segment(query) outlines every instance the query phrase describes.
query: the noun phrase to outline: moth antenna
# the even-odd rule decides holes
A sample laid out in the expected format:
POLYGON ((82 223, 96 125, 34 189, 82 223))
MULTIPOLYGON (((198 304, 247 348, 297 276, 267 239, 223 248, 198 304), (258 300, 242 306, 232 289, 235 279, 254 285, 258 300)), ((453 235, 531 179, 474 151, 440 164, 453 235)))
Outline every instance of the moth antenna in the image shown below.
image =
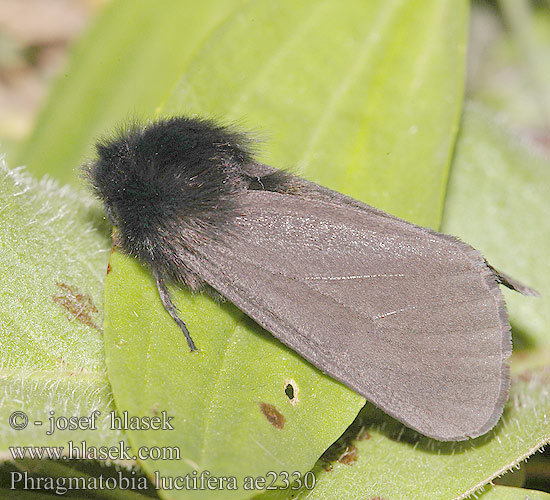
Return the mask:
POLYGON ((191 351, 198 351, 189 332, 183 320, 179 316, 178 311, 171 298, 170 293, 162 276, 154 273, 160 297, 165 309, 180 328, 182 331, 186 339, 191 351))

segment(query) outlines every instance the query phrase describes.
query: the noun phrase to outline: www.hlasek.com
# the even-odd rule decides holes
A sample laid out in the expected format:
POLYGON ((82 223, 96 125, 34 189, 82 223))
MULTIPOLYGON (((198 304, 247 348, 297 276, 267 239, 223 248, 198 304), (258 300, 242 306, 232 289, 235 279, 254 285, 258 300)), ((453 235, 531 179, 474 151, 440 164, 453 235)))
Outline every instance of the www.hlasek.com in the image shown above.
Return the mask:
MULTIPOLYGON (((158 471, 154 471, 153 486, 159 490, 237 490, 241 488, 246 491, 259 490, 273 490, 284 489, 297 490, 303 488, 311 490, 315 487, 316 478, 312 471, 303 474, 297 471, 290 473, 285 471, 279 472, 269 471, 263 476, 246 476, 240 481, 236 476, 216 476, 206 469, 199 473, 195 471, 184 476, 162 476, 158 471)), ((147 490, 151 485, 146 477, 137 475, 135 471, 125 474, 118 470, 114 476, 58 477, 34 477, 25 472, 11 472, 11 481, 10 490, 48 490, 54 492, 58 495, 63 495, 70 491, 77 490, 147 490)))
POLYGON ((33 459, 87 459, 104 461, 109 460, 180 460, 180 451, 178 447, 162 446, 155 446, 151 447, 143 446, 139 447, 136 454, 131 453, 131 448, 125 445, 124 441, 120 441, 117 446, 89 446, 84 440, 77 444, 72 441, 68 441, 67 446, 60 446, 56 447, 48 446, 13 446, 9 447, 11 455, 13 460, 26 458, 33 459))

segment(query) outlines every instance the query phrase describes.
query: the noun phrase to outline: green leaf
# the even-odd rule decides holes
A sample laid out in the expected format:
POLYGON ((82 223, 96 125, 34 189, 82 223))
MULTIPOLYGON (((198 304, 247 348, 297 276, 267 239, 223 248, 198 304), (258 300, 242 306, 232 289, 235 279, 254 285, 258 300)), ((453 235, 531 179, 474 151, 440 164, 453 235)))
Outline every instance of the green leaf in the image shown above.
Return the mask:
MULTIPOLYGON (((408 218, 436 226, 439 221, 448 165, 461 104, 467 3, 403 1, 285 2, 248 2, 215 31, 198 50, 162 111, 166 113, 198 113, 242 120, 275 134, 269 155, 261 158, 281 168, 297 163, 309 177, 383 207, 408 218)), ((181 333, 163 309, 151 276, 135 262, 114 252, 105 291, 105 335, 108 372, 119 411, 139 416, 172 415, 178 431, 128 432, 134 450, 144 446, 175 446, 181 451, 181 461, 143 461, 146 471, 170 475, 207 470, 214 476, 231 475, 238 477, 263 475, 270 470, 308 470, 323 451, 345 430, 364 400, 322 374, 272 338, 229 304, 219 305, 205 296, 194 296, 183 290, 174 291, 179 309, 202 352, 190 353, 181 333), (292 384, 299 400, 294 406, 284 390, 292 384)), ((186 497, 247 497, 245 491, 186 492, 186 497)))
POLYGON ((477 496, 477 499, 482 500, 550 500, 550 494, 540 491, 519 488, 499 486, 490 487, 490 488, 482 494, 477 496))
POLYGON ((443 222, 443 231, 458 236, 482 252, 492 265, 503 272, 537 289, 542 296, 538 298, 525 297, 503 288, 513 329, 515 347, 546 346, 550 345, 550 283, 545 272, 547 258, 550 253, 550 207, 548 200, 550 181, 550 161, 528 151, 496 123, 494 118, 480 106, 475 104, 469 106, 464 116, 463 127, 449 185, 443 222))
POLYGON ((162 111, 172 113, 196 113, 217 116, 247 124, 268 134, 271 140, 261 159, 275 167, 298 169, 303 176, 421 225, 439 227, 448 166, 462 103, 465 41, 467 22, 467 2, 431 0, 347 1, 336 2, 311 0, 297 2, 286 0, 277 2, 249 2, 207 40, 193 59, 162 111))
POLYGON ((14 162, 25 165, 37 176, 47 173, 65 182, 74 182, 78 180, 77 166, 92 153, 92 145, 96 138, 110 131, 115 125, 132 117, 152 118, 158 106, 173 86, 200 42, 240 4, 243 0, 210 0, 206 2, 184 2, 180 0, 165 0, 161 3, 147 0, 115 0, 106 7, 86 37, 74 48, 70 64, 60 76, 31 136, 14 162))
POLYGON ((92 224, 94 207, 88 197, 65 188, 59 189, 50 181, 35 182, 20 171, 10 171, 3 162, 0 166, 0 270, 0 343, 2 347, 0 355, 0 458, 10 459, 8 446, 31 445, 67 446, 68 440, 74 440, 77 447, 83 439, 91 446, 118 443, 122 438, 121 433, 112 431, 105 420, 108 412, 113 410, 103 357, 103 339, 101 333, 104 272, 109 254, 108 237, 92 224), (95 408, 103 412, 98 421, 98 430, 80 431, 59 431, 48 437, 50 410, 55 411, 55 416, 87 416, 95 408), (15 411, 23 411, 29 418, 27 429, 16 431, 9 426, 9 416, 15 411), (34 425, 39 420, 43 422, 42 426, 34 425))

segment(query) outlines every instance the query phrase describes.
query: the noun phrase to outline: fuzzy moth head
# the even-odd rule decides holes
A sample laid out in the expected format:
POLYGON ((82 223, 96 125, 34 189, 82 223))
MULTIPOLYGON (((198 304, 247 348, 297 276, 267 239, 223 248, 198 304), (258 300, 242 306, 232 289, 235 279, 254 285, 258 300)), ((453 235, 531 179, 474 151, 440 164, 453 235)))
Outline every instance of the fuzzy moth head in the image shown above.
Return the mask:
POLYGON ((215 211, 217 220, 223 219, 223 213, 231 211, 233 197, 244 189, 242 165, 250 160, 246 138, 208 120, 184 118, 169 118, 146 125, 133 124, 118 131, 114 137, 100 141, 96 145, 97 159, 85 167, 85 172, 96 194, 104 203, 107 217, 118 228, 123 249, 147 262, 155 258, 155 245, 160 244, 167 234, 180 234, 190 224, 207 227, 215 211))

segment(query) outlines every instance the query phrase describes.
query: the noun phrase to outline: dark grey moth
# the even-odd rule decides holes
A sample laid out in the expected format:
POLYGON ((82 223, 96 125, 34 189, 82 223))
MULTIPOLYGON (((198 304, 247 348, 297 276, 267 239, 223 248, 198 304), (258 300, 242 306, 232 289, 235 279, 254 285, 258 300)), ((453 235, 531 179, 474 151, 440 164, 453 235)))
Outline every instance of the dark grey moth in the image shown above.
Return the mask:
POLYGON ((205 119, 174 117, 143 126, 133 124, 97 144, 97 159, 84 168, 97 195, 104 202, 108 218, 117 229, 117 244, 128 254, 148 265, 155 277, 164 307, 183 331, 192 350, 196 347, 171 298, 166 283, 177 283, 198 291, 209 291, 225 297, 272 334, 318 368, 360 394, 392 416, 421 433, 440 440, 460 440, 482 435, 497 423, 507 399, 510 381, 507 360, 511 352, 510 328, 499 283, 528 295, 537 293, 492 268, 479 252, 456 238, 419 227, 326 188, 254 161, 246 136, 205 119))

